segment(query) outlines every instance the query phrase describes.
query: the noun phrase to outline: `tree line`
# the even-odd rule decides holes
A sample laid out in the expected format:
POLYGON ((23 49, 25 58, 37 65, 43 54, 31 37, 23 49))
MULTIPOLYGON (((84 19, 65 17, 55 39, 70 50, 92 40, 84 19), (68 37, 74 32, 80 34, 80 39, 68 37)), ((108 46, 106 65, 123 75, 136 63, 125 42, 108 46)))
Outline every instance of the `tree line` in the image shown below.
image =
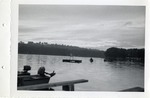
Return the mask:
POLYGON ((145 57, 144 52, 145 51, 144 48, 140 49, 135 48, 133 49, 125 49, 121 48, 111 47, 112 48, 108 48, 105 52, 105 61, 109 61, 120 60, 124 60, 135 61, 139 61, 144 62, 144 55, 145 57))
POLYGON ((102 51, 94 49, 83 48, 75 46, 63 45, 53 44, 49 44, 46 42, 41 42, 35 43, 31 41, 27 42, 29 43, 19 42, 18 45, 18 53, 21 54, 36 54, 51 55, 55 55, 70 56, 71 53, 73 56, 86 57, 99 57, 104 58, 104 51, 102 51))

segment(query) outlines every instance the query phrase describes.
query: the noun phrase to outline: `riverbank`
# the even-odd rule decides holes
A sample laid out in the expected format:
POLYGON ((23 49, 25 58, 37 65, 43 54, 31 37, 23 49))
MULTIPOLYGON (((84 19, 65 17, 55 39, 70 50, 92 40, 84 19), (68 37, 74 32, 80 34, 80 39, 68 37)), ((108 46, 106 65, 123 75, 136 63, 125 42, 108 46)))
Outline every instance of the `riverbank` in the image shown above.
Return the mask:
POLYGON ((126 57, 128 58, 108 58, 108 57, 104 59, 104 62, 108 61, 108 62, 121 61, 136 62, 143 63, 144 65, 144 59, 142 58, 132 58, 126 57))

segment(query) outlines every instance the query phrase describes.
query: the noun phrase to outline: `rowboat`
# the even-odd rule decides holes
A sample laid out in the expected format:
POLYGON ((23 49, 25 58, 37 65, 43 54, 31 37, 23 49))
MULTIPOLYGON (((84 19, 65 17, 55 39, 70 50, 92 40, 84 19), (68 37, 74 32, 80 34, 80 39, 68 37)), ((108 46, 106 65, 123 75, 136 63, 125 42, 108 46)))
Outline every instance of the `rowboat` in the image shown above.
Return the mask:
POLYGON ((27 71, 31 70, 31 67, 28 65, 24 66, 24 67, 23 71, 19 72, 18 73, 18 77, 17 86, 25 86, 38 84, 49 83, 51 77, 53 77, 56 73, 54 71, 51 73, 49 73, 45 72, 45 68, 44 67, 40 67, 38 71, 38 74, 34 75, 32 75, 27 71))

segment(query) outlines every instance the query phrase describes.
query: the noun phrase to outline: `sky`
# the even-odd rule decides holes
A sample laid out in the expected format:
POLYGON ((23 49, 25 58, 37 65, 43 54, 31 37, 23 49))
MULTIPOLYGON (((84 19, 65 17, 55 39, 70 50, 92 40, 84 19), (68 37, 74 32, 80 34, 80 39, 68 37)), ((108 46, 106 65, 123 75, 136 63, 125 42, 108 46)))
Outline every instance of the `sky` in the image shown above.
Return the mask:
POLYGON ((18 40, 21 41, 26 42, 30 41, 37 42, 46 42, 50 44, 60 44, 76 46, 88 48, 92 48, 101 50, 105 50, 111 47, 126 48, 144 48, 145 34, 145 7, 143 6, 112 6, 92 5, 19 5, 19 35, 18 40))

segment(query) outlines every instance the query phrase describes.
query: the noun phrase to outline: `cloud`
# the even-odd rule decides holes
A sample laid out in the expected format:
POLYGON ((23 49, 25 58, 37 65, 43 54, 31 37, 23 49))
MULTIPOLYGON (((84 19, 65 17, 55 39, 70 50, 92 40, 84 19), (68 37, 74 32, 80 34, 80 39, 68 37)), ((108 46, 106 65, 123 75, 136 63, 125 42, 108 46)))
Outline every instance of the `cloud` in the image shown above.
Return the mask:
POLYGON ((20 5, 19 8, 19 41, 34 41, 38 42, 39 41, 52 42, 56 43, 80 46, 85 47, 93 47, 101 49, 105 49, 112 46, 125 47, 130 47, 135 46, 144 47, 145 23, 145 7, 141 6, 113 6, 83 5, 20 5))

